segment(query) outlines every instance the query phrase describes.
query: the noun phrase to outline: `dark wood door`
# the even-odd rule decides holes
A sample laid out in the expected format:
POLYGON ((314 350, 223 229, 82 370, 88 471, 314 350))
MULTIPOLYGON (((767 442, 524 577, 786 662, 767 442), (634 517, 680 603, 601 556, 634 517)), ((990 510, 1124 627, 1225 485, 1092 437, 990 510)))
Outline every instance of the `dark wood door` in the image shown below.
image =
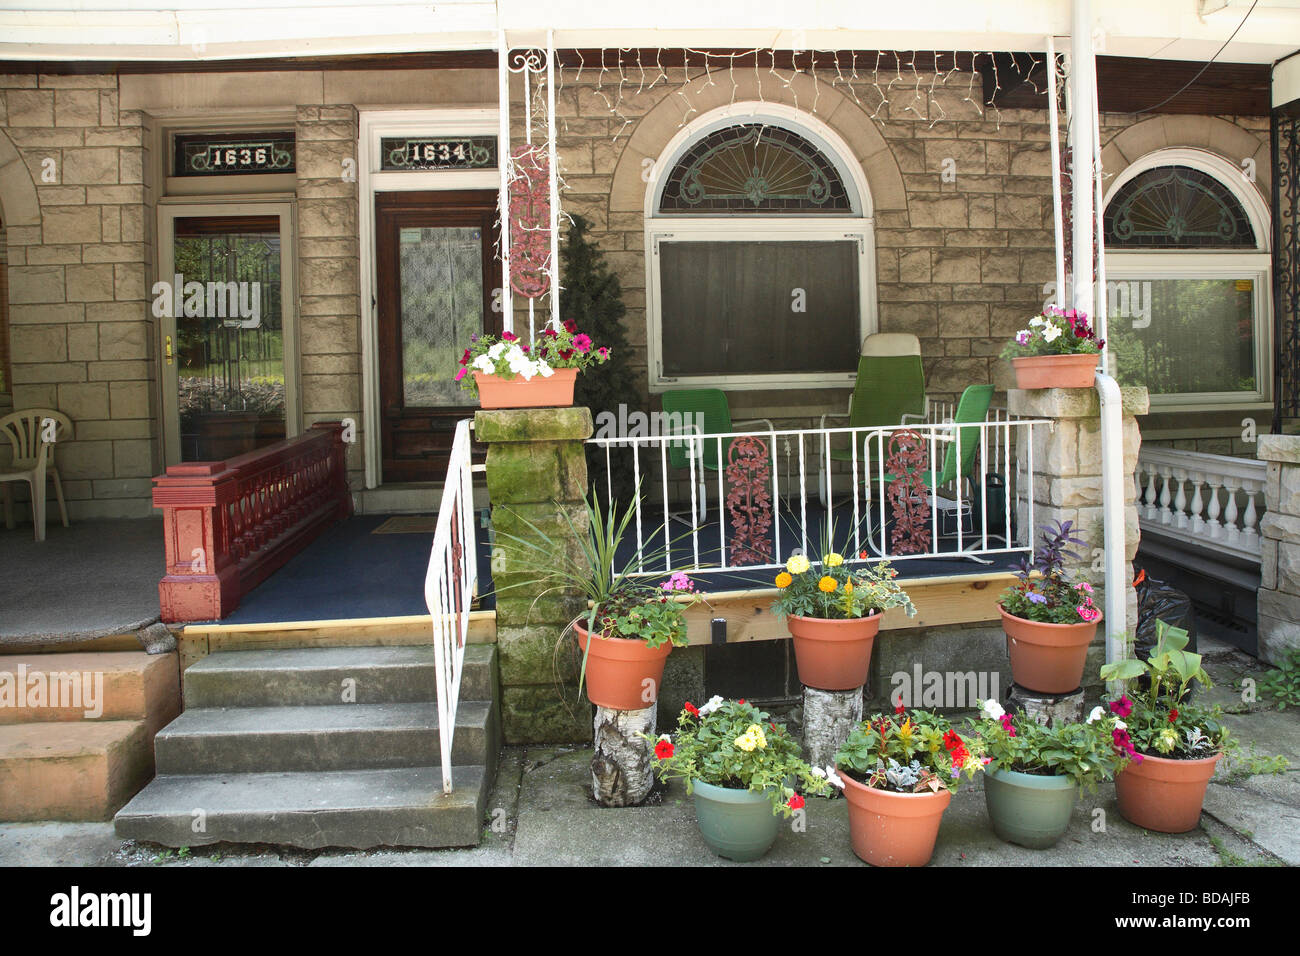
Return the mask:
POLYGON ((377 297, 383 480, 387 482, 442 480, 457 420, 471 415, 476 406, 452 378, 471 332, 501 332, 501 315, 492 308, 495 292, 501 285, 501 268, 497 258, 496 191, 468 191, 381 193, 376 195, 377 297))

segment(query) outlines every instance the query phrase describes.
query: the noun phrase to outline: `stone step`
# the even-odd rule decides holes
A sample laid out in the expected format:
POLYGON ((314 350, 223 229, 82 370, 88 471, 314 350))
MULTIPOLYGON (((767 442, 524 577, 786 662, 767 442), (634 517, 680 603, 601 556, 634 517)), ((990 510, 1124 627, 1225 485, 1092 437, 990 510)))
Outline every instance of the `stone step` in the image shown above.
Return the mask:
POLYGON ((115 825, 119 837, 178 847, 222 843, 265 843, 315 849, 326 847, 370 848, 380 846, 452 847, 477 845, 481 836, 488 775, 483 766, 456 766, 453 794, 443 795, 440 769, 431 765, 399 768, 316 772, 249 773, 158 776, 117 815, 115 825))
POLYGON ((179 712, 179 667, 176 653, 150 655, 142 651, 0 655, 0 725, 58 721, 109 720, 144 720, 150 734, 163 726, 179 712))
MULTIPOLYGON (((183 675, 186 708, 342 705, 347 688, 354 692, 354 704, 368 704, 436 701, 436 679, 432 646, 351 646, 217 652, 190 666, 183 675)), ((461 701, 494 699, 495 670, 493 645, 471 645, 466 649, 460 694, 461 701)))
MULTIPOLYGON (((430 766, 440 763, 437 711, 433 702, 407 703, 188 709, 154 738, 158 774, 218 774, 430 766)), ((489 701, 463 701, 458 705, 452 764, 488 765, 494 760, 497 738, 495 706, 489 701)))
POLYGON ((153 754, 150 731, 142 720, 73 721, 72 720, 0 725, 0 821, 30 821, 49 820, 82 821, 107 819, 147 782, 153 773, 153 754))

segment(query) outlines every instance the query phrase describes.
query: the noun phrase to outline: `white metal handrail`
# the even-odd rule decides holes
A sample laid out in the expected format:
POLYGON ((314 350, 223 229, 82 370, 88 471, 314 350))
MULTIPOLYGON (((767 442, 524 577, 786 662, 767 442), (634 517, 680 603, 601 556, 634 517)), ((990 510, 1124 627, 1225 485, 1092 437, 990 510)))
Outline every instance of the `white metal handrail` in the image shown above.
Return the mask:
POLYGON ((444 793, 452 793, 452 755, 457 709, 465 649, 468 637, 470 611, 477 583, 477 568, 471 450, 472 420, 466 419, 457 423, 435 529, 425 581, 425 602, 431 616, 435 663, 441 768, 444 793))
MULTIPOLYGON (((809 471, 830 477, 838 460, 850 476, 850 499, 834 505, 834 511, 852 514, 851 561, 908 560, 923 558, 968 558, 987 563, 990 555, 1033 552, 1034 503, 1032 493, 1034 469, 1031 429, 1052 426, 1050 419, 1019 419, 1001 414, 988 421, 972 423, 933 422, 890 426, 745 430, 699 436, 693 433, 591 438, 587 443, 605 450, 608 495, 613 496, 613 448, 631 448, 633 484, 639 490, 633 501, 637 556, 649 546, 668 553, 637 573, 652 575, 680 570, 707 571, 776 569, 781 566, 794 546, 807 552, 809 539, 820 540, 820 528, 809 528, 809 471), (905 553, 894 550, 887 531, 884 505, 894 477, 887 473, 886 453, 890 436, 904 431, 918 434, 926 449, 931 489, 937 484, 949 444, 961 463, 963 433, 978 432, 978 456, 959 481, 950 483, 948 495, 925 492, 931 538, 927 547, 905 553), (728 553, 727 456, 724 450, 736 438, 758 438, 768 450, 773 532, 773 560, 765 563, 739 563, 728 553), (686 451, 683 483, 689 487, 689 510, 681 509, 688 530, 675 534, 671 527, 674 502, 687 497, 671 493, 669 456, 674 447, 686 451), (707 481, 716 485, 717 515, 706 522, 699 517, 698 489, 707 481), (1005 484, 999 515, 989 513, 989 472, 996 472, 1005 484), (714 476, 706 476, 703 456, 705 443, 713 443, 718 467, 714 476), (717 535, 717 553, 701 556, 701 535, 706 530, 717 535), (848 460, 832 459, 832 441, 848 439, 848 460), (659 525, 646 531, 647 518, 652 509, 658 510, 659 525), (782 516, 795 518, 793 535, 782 528, 782 516), (1000 530, 990 530, 990 519, 1001 517, 1000 530), (955 539, 955 548, 943 549, 941 539, 955 539), (646 478, 657 481, 658 488, 643 487, 646 478), (868 462, 860 461, 860 451, 869 448, 868 462), (777 467, 784 453, 786 468, 777 467)), ((817 480, 818 496, 826 491, 817 480)))
POLYGON ((1167 448, 1146 446, 1140 449, 1135 479, 1140 527, 1156 530, 1183 541, 1258 562, 1261 555, 1259 522, 1264 510, 1263 494, 1267 475, 1267 464, 1263 461, 1167 448))

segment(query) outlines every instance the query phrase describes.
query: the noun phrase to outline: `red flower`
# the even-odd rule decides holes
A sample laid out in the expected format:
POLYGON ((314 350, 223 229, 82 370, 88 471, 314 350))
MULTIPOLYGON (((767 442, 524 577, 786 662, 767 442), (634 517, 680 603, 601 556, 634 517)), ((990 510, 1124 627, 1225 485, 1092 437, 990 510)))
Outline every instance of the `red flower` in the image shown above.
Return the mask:
POLYGON ((738 703, 743 705, 746 701, 742 698, 743 699, 739 699, 738 703))
POLYGON ((655 749, 655 754, 656 758, 662 760, 670 758, 674 755, 674 745, 668 740, 662 739, 657 742, 655 749))
POLYGON ((1176 721, 1178 717, 1179 713, 1177 709, 1171 709, 1168 718, 1169 722, 1172 723, 1176 721))
POLYGON ((564 320, 563 325, 564 329, 571 334, 576 332, 577 328, 575 320, 564 320))
POLYGON ((684 705, 684 710, 693 716, 698 717, 699 713, 698 709, 691 702, 687 701, 684 705))
POLYGON ((509 342, 516 341, 517 337, 514 333, 507 331, 503 332, 501 337, 503 341, 509 342))
POLYGON ((558 354, 561 359, 566 360, 570 358, 573 354, 574 350, 570 349, 562 349, 558 350, 558 354))
POLYGON ((557 337, 558 333, 552 328, 546 328, 542 334, 546 337, 551 338, 557 337))
POLYGON ((796 793, 787 801, 787 805, 790 809, 795 810, 802 809, 805 805, 805 801, 803 797, 796 793))
POLYGON ((462 357, 458 363, 462 366, 467 366, 470 356, 470 350, 466 349, 462 357))
POLYGON ((947 730, 943 736, 943 741, 945 748, 951 752, 955 749, 961 747, 963 742, 960 736, 954 730, 947 730))
POLYGON ((896 704, 894 713, 899 716, 905 712, 905 708, 901 701, 896 704))

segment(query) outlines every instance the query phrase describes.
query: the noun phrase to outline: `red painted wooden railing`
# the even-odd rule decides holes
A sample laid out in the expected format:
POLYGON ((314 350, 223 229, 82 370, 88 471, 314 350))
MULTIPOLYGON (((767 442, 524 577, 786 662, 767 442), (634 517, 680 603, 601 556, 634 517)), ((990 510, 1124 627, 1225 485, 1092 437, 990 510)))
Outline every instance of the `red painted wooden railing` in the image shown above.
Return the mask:
POLYGON ((353 513, 346 472, 346 453, 341 422, 317 423, 302 435, 224 461, 187 463, 169 466, 165 474, 154 478, 153 504, 164 512, 165 574, 159 585, 161 616, 164 622, 217 620, 234 611, 243 596, 300 551, 325 528, 353 513))

